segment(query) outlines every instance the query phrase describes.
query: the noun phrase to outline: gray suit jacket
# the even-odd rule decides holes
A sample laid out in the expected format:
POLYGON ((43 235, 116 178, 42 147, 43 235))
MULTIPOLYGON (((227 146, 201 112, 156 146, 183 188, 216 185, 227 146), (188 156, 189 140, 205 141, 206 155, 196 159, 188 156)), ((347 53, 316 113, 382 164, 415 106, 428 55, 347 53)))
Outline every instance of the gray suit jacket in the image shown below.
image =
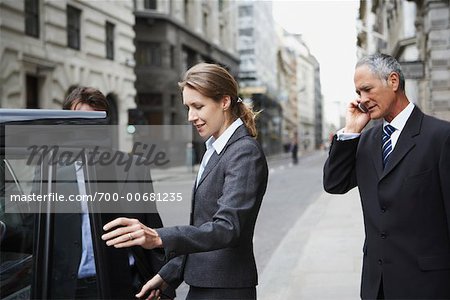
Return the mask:
POLYGON ((163 279, 175 288, 184 280, 189 285, 199 287, 234 288, 257 286, 257 273, 253 250, 253 236, 255 224, 267 183, 268 177, 268 170, 265 156, 258 142, 249 135, 247 130, 243 124, 234 133, 220 154, 214 152, 207 164, 196 189, 194 190, 190 226, 180 226, 156 229, 162 239, 166 257, 170 260, 159 272, 163 279))

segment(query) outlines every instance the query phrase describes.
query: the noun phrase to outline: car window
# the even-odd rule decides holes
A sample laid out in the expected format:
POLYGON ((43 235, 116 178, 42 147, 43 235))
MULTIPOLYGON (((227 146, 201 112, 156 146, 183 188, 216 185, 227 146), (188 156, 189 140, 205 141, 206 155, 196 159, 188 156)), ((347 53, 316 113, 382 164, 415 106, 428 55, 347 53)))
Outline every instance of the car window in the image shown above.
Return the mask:
POLYGON ((7 160, 3 158, 0 162, 0 249, 0 299, 29 299, 30 295, 33 267, 33 246, 34 224, 34 214, 29 213, 27 206, 20 203, 16 205, 12 202, 5 203, 5 197, 12 195, 16 195, 20 196, 29 194, 32 190, 35 171, 35 166, 27 164, 25 158, 15 158, 7 160))

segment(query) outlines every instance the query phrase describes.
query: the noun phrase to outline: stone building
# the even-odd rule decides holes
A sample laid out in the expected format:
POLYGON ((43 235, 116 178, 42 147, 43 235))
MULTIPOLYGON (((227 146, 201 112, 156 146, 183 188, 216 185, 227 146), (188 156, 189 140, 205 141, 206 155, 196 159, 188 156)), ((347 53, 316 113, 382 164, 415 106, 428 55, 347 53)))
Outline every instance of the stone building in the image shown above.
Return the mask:
POLYGON ((277 55, 277 75, 278 97, 282 110, 282 139, 284 151, 287 152, 290 150, 290 146, 297 134, 299 129, 298 108, 298 93, 296 71, 297 73, 297 61, 296 52, 287 45, 285 37, 290 35, 282 28, 278 26, 277 31, 279 47, 277 55))
POLYGON ((202 61, 221 64, 237 76, 238 60, 235 41, 235 3, 231 1, 220 1, 188 0, 184 1, 170 0, 156 0, 152 1, 136 0, 135 4, 136 26, 136 72, 137 106, 142 112, 146 123, 155 125, 170 124, 187 124, 185 109, 181 101, 181 95, 177 84, 186 70, 195 64, 202 61))
POLYGON ((450 120, 450 5, 448 0, 416 0, 412 1, 400 0, 369 0, 360 2, 359 27, 358 39, 359 56, 379 52, 387 53, 397 58, 401 64, 406 77, 406 92, 409 99, 418 105, 424 112, 446 120, 450 120))
MULTIPOLYGON (((135 0, 135 7, 136 23, 135 27, 136 37, 136 85, 137 95, 136 99, 137 109, 135 118, 141 123, 155 125, 175 125, 188 124, 186 110, 182 102, 181 95, 178 84, 186 70, 198 62, 216 63, 226 67, 236 78, 238 73, 239 61, 236 50, 236 2, 224 0, 135 0)), ((194 147, 196 160, 201 159, 204 149, 203 142, 198 134, 194 134, 194 147)))
POLYGON ((277 36, 275 24, 272 13, 272 1, 239 0, 238 2, 238 48, 240 60, 239 73, 239 81, 241 89, 241 93, 245 101, 252 103, 255 110, 261 111, 257 120, 258 131, 258 139, 262 146, 266 154, 278 153, 282 151, 282 109, 278 93, 277 80, 277 36))
MULTIPOLYGON (((104 1, 100 3, 93 1, 67 0, 52 1, 48 0, 29 0, 23 1, 1 0, 0 8, 0 106, 6 108, 59 108, 68 91, 75 86, 91 86, 99 89, 106 95, 113 107, 112 116, 113 122, 125 126, 128 122, 128 109, 135 107, 134 66, 134 18, 132 1, 104 1)), ((121 139, 126 139, 125 134, 121 139)))
POLYGON ((316 122, 322 123, 322 99, 321 94, 319 65, 317 60, 310 52, 309 48, 298 34, 287 34, 285 37, 286 46, 293 52, 296 58, 296 83, 298 126, 298 132, 299 150, 304 151, 313 151, 316 147, 316 122), (319 120, 315 119, 319 116, 319 120))

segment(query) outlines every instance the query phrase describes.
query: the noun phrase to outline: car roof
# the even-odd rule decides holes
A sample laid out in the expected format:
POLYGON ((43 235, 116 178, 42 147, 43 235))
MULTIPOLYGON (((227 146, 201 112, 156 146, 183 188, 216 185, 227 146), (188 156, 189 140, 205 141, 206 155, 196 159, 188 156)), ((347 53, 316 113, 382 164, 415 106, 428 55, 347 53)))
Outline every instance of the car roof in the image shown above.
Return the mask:
POLYGON ((48 109, 0 109, 0 124, 12 122, 30 121, 39 120, 60 121, 57 123, 66 123, 64 122, 70 123, 75 119, 82 121, 82 119, 86 119, 90 123, 95 119, 99 119, 103 124, 106 117, 106 112, 102 111, 79 111, 48 109))

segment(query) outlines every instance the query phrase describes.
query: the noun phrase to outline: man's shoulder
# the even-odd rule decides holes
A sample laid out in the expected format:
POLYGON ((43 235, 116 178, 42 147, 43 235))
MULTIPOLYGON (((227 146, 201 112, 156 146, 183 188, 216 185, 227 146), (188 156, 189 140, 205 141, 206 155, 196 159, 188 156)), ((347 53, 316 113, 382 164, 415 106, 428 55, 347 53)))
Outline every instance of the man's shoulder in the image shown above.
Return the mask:
POLYGON ((443 135, 446 137, 450 136, 450 122, 447 121, 430 115, 424 114, 422 126, 422 131, 424 132, 428 132, 426 131, 432 132, 435 134, 443 135))
POLYGON ((370 123, 370 127, 363 130, 361 134, 361 139, 369 139, 373 137, 374 136, 381 125, 379 125, 383 122, 379 120, 375 120, 370 123))

